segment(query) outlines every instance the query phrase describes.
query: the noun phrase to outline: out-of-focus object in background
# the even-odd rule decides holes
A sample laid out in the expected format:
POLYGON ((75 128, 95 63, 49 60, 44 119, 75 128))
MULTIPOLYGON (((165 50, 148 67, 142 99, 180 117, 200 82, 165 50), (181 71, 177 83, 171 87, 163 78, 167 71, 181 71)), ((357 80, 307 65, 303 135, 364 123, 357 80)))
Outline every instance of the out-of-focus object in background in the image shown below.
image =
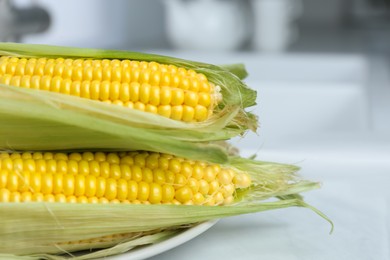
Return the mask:
POLYGON ((301 0, 252 0, 251 2, 254 12, 254 25, 253 48, 256 50, 267 52, 278 52, 286 50, 290 44, 294 42, 298 37, 299 32, 297 27, 294 22, 302 13, 303 6, 301 0))
MULTIPOLYGON (((101 0, 33 0, 48 10, 52 18, 50 29, 39 35, 37 34, 23 38, 23 42, 28 43, 43 43, 53 45, 69 46, 91 48, 116 49, 132 49, 132 50, 164 48, 169 45, 165 37, 164 24, 164 6, 162 1, 117 0, 113 1, 101 0)), ((23 0, 12 0, 18 2, 23 0)))
POLYGON ((390 0, 348 0, 348 4, 349 8, 347 10, 349 22, 360 27, 367 28, 383 28, 388 29, 390 26, 390 0))
POLYGON ((173 46, 180 49, 211 51, 228 51, 235 50, 241 47, 249 37, 250 19, 249 2, 245 1, 237 0, 166 0, 167 14, 166 20, 167 32, 170 41, 173 46))
POLYGON ((50 24, 50 17, 47 11, 39 6, 33 5, 28 7, 20 8, 14 6, 11 0, 0 0, 0 41, 20 41, 21 37, 27 34, 32 34, 42 32, 48 28, 50 24))

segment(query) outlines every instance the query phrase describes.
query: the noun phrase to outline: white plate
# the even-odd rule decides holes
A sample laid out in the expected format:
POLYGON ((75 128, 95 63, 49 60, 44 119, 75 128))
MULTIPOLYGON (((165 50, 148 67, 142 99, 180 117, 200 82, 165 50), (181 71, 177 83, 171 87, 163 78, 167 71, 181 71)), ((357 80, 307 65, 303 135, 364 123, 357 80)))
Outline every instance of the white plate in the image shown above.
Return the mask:
POLYGON ((217 223, 218 220, 214 220, 212 221, 208 221, 193 227, 183 232, 182 232, 175 236, 161 242, 155 244, 132 250, 126 253, 118 255, 105 258, 111 260, 136 260, 148 258, 156 255, 171 249, 180 245, 196 237, 206 231, 210 228, 217 223))

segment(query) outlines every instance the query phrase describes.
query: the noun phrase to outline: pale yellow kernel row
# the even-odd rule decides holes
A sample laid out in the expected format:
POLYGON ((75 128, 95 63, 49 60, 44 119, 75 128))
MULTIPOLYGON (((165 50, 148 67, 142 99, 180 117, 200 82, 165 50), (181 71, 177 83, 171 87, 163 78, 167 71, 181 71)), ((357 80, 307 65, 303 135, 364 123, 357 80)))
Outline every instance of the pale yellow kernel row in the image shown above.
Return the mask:
POLYGON ((148 152, 136 152, 104 153, 100 152, 68 153, 41 153, 37 152, 31 153, 26 152, 22 153, 0 153, 0 189, 8 190, 4 192, 5 200, 18 201, 17 199, 10 199, 9 194, 17 192, 21 194, 25 192, 37 193, 69 196, 90 198, 94 197, 105 198, 110 202, 124 203, 128 201, 137 201, 154 204, 167 203, 191 205, 213 205, 226 204, 233 201, 234 193, 237 188, 248 188, 251 184, 251 180, 248 174, 240 172, 214 164, 209 164, 176 157, 171 155, 148 152), (173 197, 165 195, 173 193, 173 197), (172 193, 167 193, 170 189, 172 193))
MULTIPOLYGON (((188 160, 170 155, 152 152, 110 152, 106 153, 102 152, 64 153, 58 152, 54 153, 50 152, 40 153, 42 152, 25 152, 21 153, 15 152, 12 153, 0 152, 0 162, 3 166, 0 167, 11 170, 14 169, 13 165, 20 170, 33 170, 37 164, 53 164, 49 167, 56 171, 57 163, 61 169, 61 164, 67 163, 67 161, 72 161, 69 163, 79 165, 82 167, 87 167, 88 163, 101 163, 116 164, 120 165, 124 164, 129 166, 134 165, 144 168, 167 170, 177 173, 183 173, 186 177, 195 176, 199 179, 212 174, 216 174, 220 173, 222 169, 220 165, 214 164, 208 164, 203 162, 188 160), (29 165, 28 167, 22 165, 29 165)), ((227 167, 222 170, 229 172, 230 175, 234 175, 233 171, 227 167)), ((94 168, 96 165, 89 165, 90 168, 94 168)), ((42 168, 46 168, 44 165, 42 168)))
POLYGON ((193 76, 197 75, 201 80, 207 80, 203 73, 198 73, 193 70, 189 69, 189 70, 172 65, 160 64, 156 62, 151 62, 131 60, 105 59, 100 60, 92 59, 73 59, 55 58, 57 59, 49 58, 23 58, 4 56, 0 56, 0 65, 1 71, 6 71, 8 63, 20 63, 24 64, 29 63, 57 64, 62 63, 69 66, 81 66, 85 67, 90 66, 95 67, 114 66, 131 67, 144 69, 159 70, 165 72, 178 73, 184 75, 193 76))
MULTIPOLYGON (((49 160, 53 159, 56 160, 72 160, 79 161, 83 160, 87 161, 91 161, 95 160, 101 162, 106 161, 110 163, 119 163, 125 160, 124 163, 133 164, 134 162, 138 165, 143 166, 150 164, 150 168, 157 168, 156 164, 158 160, 171 161, 172 159, 172 163, 180 163, 185 162, 192 165, 196 163, 203 167, 207 165, 207 163, 190 160, 185 159, 180 157, 176 157, 172 155, 153 152, 139 151, 132 151, 128 152, 81 152, 83 153, 75 152, 68 153, 56 152, 0 152, 0 159, 8 158, 15 159, 21 158, 22 159, 32 159, 36 160, 40 159, 49 160)), ((218 165, 212 165, 217 170, 221 167, 218 165)))
MULTIPOLYGON (((124 200, 120 200, 116 199, 110 200, 104 197, 99 198, 97 197, 91 197, 81 196, 77 197, 73 195, 67 196, 63 194, 59 194, 53 195, 54 194, 32 193, 27 191, 22 193, 18 192, 11 192, 6 189, 0 189, 0 203, 4 203, 11 202, 13 203, 26 202, 67 203, 100 204, 115 203, 132 204, 146 204, 148 205, 153 204, 149 201, 141 201, 136 199, 131 201, 126 199, 124 200)), ((211 206, 220 205, 228 205, 234 203, 234 196, 223 198, 220 193, 214 196, 208 196, 206 197, 199 193, 196 193, 191 200, 181 203, 179 200, 175 199, 169 202, 165 202, 153 203, 156 204, 193 205, 207 205, 211 206)))
POLYGON ((186 122, 201 121, 205 121, 212 112, 210 108, 211 102, 211 96, 207 93, 196 93, 175 88, 163 87, 162 88, 150 86, 149 84, 140 84, 134 82, 130 84, 125 83, 102 81, 104 82, 94 81, 74 81, 63 79, 59 77, 41 76, 16 76, 4 75, 0 77, 0 83, 8 85, 37 89, 60 93, 94 100, 138 110, 156 114, 172 119, 186 122))
POLYGON ((0 189, 6 189, 11 192, 27 192, 47 194, 63 194, 66 196, 74 196, 78 197, 82 196, 99 198, 104 197, 110 200, 117 199, 121 201, 127 200, 134 201, 132 200, 148 201, 154 204, 162 202, 168 203, 173 197, 183 204, 193 199, 197 203, 206 199, 211 196, 222 197, 225 199, 233 196, 235 189, 233 184, 222 185, 216 179, 209 183, 204 180, 199 180, 191 179, 186 183, 182 183, 173 175, 171 181, 165 179, 161 182, 157 179, 153 182, 144 178, 129 180, 98 177, 90 175, 55 174, 49 173, 42 174, 26 172, 20 173, 4 171, 0 171, 0 189), (169 181, 170 185, 164 182, 169 181))
MULTIPOLYGON (((0 162, 2 162, 4 168, 7 164, 11 165, 7 169, 12 170, 13 164, 19 165, 19 169, 24 169, 22 165, 25 164, 49 163, 47 161, 54 165, 58 164, 62 164, 69 160, 73 163, 82 164, 86 164, 90 162, 97 163, 119 164, 136 165, 153 169, 169 170, 175 173, 183 173, 186 177, 197 176, 199 179, 205 175, 209 175, 214 172, 216 174, 222 171, 221 165, 215 164, 209 164, 199 161, 187 160, 183 158, 177 157, 171 155, 152 152, 140 152, 135 151, 131 152, 110 152, 106 153, 102 152, 87 152, 79 153, 75 152, 71 153, 51 152, 25 152, 21 153, 15 152, 10 153, 6 152, 0 152, 0 162)), ((224 168, 224 170, 229 172, 229 174, 234 174, 233 171, 228 168, 224 168)), ((24 170, 31 170, 29 167, 24 170)))
MULTIPOLYGON (((167 169, 162 168, 142 168, 138 165, 118 164, 111 164, 107 162, 88 161, 58 160, 60 161, 39 159, 35 161, 32 159, 15 159, 5 158, 0 160, 0 176, 3 184, 7 182, 6 177, 9 172, 15 172, 16 175, 26 172, 37 172, 41 174, 49 173, 50 174, 65 174, 89 176, 90 175, 98 177, 129 180, 144 181, 149 183, 154 182, 161 184, 168 183, 177 186, 181 186, 188 185, 196 191, 201 187, 217 186, 222 185, 227 185, 231 183, 236 175, 230 170, 224 169, 219 172, 212 171, 210 166, 202 168, 194 166, 194 171, 190 168, 189 164, 184 164, 182 169, 171 163, 167 169)), ((234 182, 241 183, 247 181, 236 178, 234 182)))
POLYGON ((127 83, 100 81, 95 80, 91 81, 86 80, 82 81, 73 81, 69 79, 64 79, 58 76, 50 77, 52 76, 13 76, 6 74, 0 76, 0 83, 20 87, 37 89, 66 94, 96 100, 104 101, 109 100, 113 102, 117 100, 124 102, 135 102, 139 101, 145 104, 158 105, 186 105, 194 107, 200 105, 208 108, 211 104, 211 97, 210 93, 196 93, 192 91, 185 91, 179 88, 161 87, 153 86, 146 83, 141 84, 137 82, 127 83))
POLYGON ((32 59, 30 60, 22 59, 18 61, 4 58, 0 60, 0 75, 23 76, 57 76, 74 81, 117 81, 121 83, 139 82, 140 83, 148 83, 154 86, 164 86, 175 87, 196 92, 203 92, 210 93, 214 87, 203 74, 199 74, 192 70, 188 70, 170 65, 160 65, 155 62, 140 62, 128 61, 128 62, 116 60, 111 61, 107 60, 99 61, 83 60, 76 60, 68 62, 57 60, 32 59), (145 64, 143 67, 138 64, 145 64))
POLYGON ((175 185, 141 182, 109 179, 92 176, 75 175, 65 174, 36 174, 24 173, 20 175, 11 172, 7 177, 8 181, 4 183, 4 178, 0 178, 0 202, 20 202, 39 201, 45 197, 44 201, 51 202, 68 202, 101 203, 104 198, 107 202, 119 201, 117 202, 130 203, 136 201, 144 202, 148 201, 152 204, 168 203, 176 200, 182 204, 190 203, 190 201, 198 205, 205 203, 213 198, 219 204, 233 196, 233 191, 226 188, 213 187, 212 185, 205 190, 202 186, 196 191, 186 185, 175 189, 175 185), (75 198, 78 200, 69 201, 69 198, 75 198))

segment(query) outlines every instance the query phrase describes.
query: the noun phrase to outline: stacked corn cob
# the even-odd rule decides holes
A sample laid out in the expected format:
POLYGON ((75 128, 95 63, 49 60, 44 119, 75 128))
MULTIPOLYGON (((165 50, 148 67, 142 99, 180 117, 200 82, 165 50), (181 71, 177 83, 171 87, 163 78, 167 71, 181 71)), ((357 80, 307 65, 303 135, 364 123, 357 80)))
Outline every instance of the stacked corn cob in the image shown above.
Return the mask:
MULTIPOLYGON (((0 253, 15 255, 48 254, 95 248, 109 247, 121 242, 131 242, 131 248, 140 236, 149 236, 151 244, 170 234, 181 225, 190 225, 201 221, 228 216, 290 206, 307 206, 297 193, 317 187, 317 183, 298 181, 293 174, 298 168, 294 166, 249 160, 226 154, 226 149, 210 141, 224 140, 250 129, 255 130, 257 122, 254 116, 244 110, 254 104, 255 94, 238 77, 227 70, 216 66, 160 56, 118 51, 108 51, 0 43, 0 122, 7 127, 0 129, 0 148, 5 149, 0 154, 0 222, 0 238, 7 242, 0 246, 0 253), (22 229, 16 226, 23 222, 15 222, 15 215, 21 221, 30 220, 22 229), (280 201, 260 202, 271 197, 278 197, 280 201)), ((113 254, 115 250, 101 252, 113 254)))

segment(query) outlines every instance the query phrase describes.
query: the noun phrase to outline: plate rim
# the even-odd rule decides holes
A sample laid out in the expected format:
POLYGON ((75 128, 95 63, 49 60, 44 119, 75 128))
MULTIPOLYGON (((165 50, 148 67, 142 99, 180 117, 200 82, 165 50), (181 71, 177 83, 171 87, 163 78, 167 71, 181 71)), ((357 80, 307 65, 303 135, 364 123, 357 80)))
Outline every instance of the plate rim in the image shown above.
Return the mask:
POLYGON ((198 236, 206 231, 216 224, 220 220, 218 219, 212 220, 204 222, 188 229, 170 238, 155 244, 150 245, 137 249, 131 250, 127 252, 121 254, 105 257, 105 259, 110 260, 139 260, 147 258, 152 257, 181 245, 198 236))

